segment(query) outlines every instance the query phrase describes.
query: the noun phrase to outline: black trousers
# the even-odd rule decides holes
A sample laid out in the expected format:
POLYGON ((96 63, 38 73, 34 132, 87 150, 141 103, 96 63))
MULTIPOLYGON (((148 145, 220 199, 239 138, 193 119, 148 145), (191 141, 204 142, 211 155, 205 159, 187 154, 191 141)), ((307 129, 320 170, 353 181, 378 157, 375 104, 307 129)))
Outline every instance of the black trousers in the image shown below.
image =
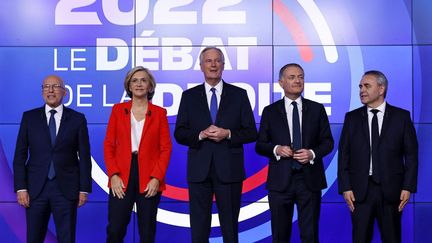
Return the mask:
POLYGON ((401 217, 402 213, 398 211, 399 203, 390 203, 385 201, 383 195, 380 185, 376 183, 370 178, 368 184, 367 195, 365 200, 361 202, 354 201, 355 210, 351 213, 352 225, 352 232, 353 242, 358 243, 364 243, 371 242, 373 237, 374 223, 375 219, 377 219, 378 225, 383 243, 397 243, 401 242, 401 217))
POLYGON ((211 166, 211 169, 207 178, 205 181, 197 183, 188 182, 190 202, 189 204, 190 212, 190 218, 192 238, 192 243, 202 243, 209 242, 209 238, 211 229, 212 200, 214 195, 215 195, 221 229, 224 243, 234 243, 238 242, 238 218, 240 209, 240 205, 242 186, 242 182, 230 183, 223 183, 218 179, 213 166, 211 166))
POLYGON ((27 233, 27 242, 32 243, 38 243, 43 242, 46 236, 50 215, 53 214, 53 217, 56 228, 57 239, 59 243, 71 243, 75 242, 76 224, 78 200, 69 200, 62 195, 55 178, 52 180, 47 180, 41 193, 37 198, 31 200, 30 207, 26 209, 27 233))
POLYGON ((300 238, 302 243, 315 243, 319 242, 319 233, 318 231, 321 201, 321 191, 310 191, 307 187, 304 180, 304 176, 302 171, 298 171, 292 175, 290 184, 286 191, 281 192, 275 191, 269 191, 269 201, 271 216, 272 242, 275 243, 290 242, 292 227, 292 223, 294 204, 297 204, 298 218, 298 223, 300 231, 300 238))
POLYGON ((137 155, 133 154, 132 157, 129 182, 125 193, 125 197, 121 199, 114 197, 111 190, 109 195, 108 210, 107 242, 113 243, 122 242, 126 234, 128 224, 129 224, 134 203, 136 203, 137 210, 136 208, 138 223, 138 230, 140 237, 140 242, 155 242, 156 226, 156 218, 158 206, 161 197, 161 193, 149 198, 146 198, 144 193, 139 193, 139 180, 137 155))

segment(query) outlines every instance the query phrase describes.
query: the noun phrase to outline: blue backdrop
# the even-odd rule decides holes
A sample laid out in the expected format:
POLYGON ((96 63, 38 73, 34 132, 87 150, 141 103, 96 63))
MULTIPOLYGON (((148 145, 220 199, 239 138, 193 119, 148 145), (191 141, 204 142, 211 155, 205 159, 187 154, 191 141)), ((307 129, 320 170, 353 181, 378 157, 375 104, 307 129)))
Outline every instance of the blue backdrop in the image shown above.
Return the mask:
MULTIPOLYGON (((296 62, 304 66, 306 82, 304 96, 322 103, 326 108, 337 145, 345 113, 360 106, 358 95, 358 83, 364 71, 374 69, 383 71, 389 79, 388 103, 410 110, 415 124, 420 145, 419 186, 403 214, 403 242, 432 242, 429 227, 432 223, 432 189, 429 177, 432 170, 431 160, 432 116, 431 78, 432 50, 432 3, 427 0, 372 0, 356 1, 336 0, 332 1, 318 0, 242 0, 170 1, 58 0, 0 1, 0 239, 4 242, 25 242, 25 211, 17 204, 13 184, 12 161, 22 111, 43 105, 40 86, 44 76, 54 73, 64 78, 67 85, 66 105, 85 114, 88 120, 93 162, 93 191, 87 204, 78 210, 77 242, 104 242, 107 219, 107 179, 103 156, 103 139, 112 105, 126 99, 123 89, 123 80, 127 71, 134 66, 141 65, 151 69, 157 81, 156 94, 152 102, 167 109, 171 132, 173 131, 182 91, 204 81, 198 63, 198 55, 205 45, 221 46, 226 58, 224 80, 246 89, 258 124, 264 107, 282 97, 282 91, 277 83, 279 69, 286 63, 296 62)), ((244 185, 239 225, 241 242, 271 242, 270 219, 265 183, 267 168, 267 159, 256 155, 253 143, 245 147, 247 178, 244 185)), ((190 242, 186 174, 186 148, 175 143, 167 175, 168 186, 162 198, 158 214, 157 242, 190 242)), ((325 160, 328 188, 324 190, 320 226, 320 242, 351 242, 351 229, 349 211, 341 196, 337 194, 337 148, 325 160)), ((125 242, 138 242, 136 219, 132 219, 125 242)), ((211 242, 222 242, 218 219, 213 216, 211 242)), ((46 242, 55 242, 55 228, 51 221, 46 242)), ((294 242, 300 242, 296 221, 293 230, 294 242)), ((379 242, 379 233, 374 236, 374 242, 379 242)))

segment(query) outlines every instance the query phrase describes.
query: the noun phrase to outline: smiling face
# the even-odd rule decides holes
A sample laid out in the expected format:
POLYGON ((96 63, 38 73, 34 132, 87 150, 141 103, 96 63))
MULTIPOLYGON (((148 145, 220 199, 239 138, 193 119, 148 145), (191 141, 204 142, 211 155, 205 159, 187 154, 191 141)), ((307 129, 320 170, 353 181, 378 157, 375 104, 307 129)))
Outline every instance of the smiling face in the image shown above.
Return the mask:
POLYGON ((144 71, 136 71, 132 76, 130 80, 129 87, 129 89, 132 94, 132 98, 147 98, 149 92, 153 90, 153 88, 151 84, 149 75, 144 71))
POLYGON ((214 86, 221 80, 223 69, 224 71, 224 60, 221 52, 216 49, 209 49, 202 53, 202 57, 200 65, 201 69, 201 70, 204 74, 204 75, 206 82, 212 86, 214 86))
POLYGON ((380 85, 377 80, 377 79, 378 78, 373 75, 364 75, 359 84, 360 93, 359 93, 362 104, 366 105, 372 108, 376 108, 384 102, 384 97, 385 89, 384 85, 380 85))
POLYGON ((59 77, 54 75, 52 75, 45 78, 42 85, 42 95, 44 100, 47 105, 53 108, 57 107, 62 104, 63 97, 67 96, 66 95, 66 89, 65 89, 63 80, 59 77))
POLYGON ((304 74, 303 70, 296 66, 288 66, 283 72, 283 73, 279 81, 279 83, 283 90, 284 90, 285 96, 293 100, 297 99, 301 94, 303 92, 304 86, 304 74))

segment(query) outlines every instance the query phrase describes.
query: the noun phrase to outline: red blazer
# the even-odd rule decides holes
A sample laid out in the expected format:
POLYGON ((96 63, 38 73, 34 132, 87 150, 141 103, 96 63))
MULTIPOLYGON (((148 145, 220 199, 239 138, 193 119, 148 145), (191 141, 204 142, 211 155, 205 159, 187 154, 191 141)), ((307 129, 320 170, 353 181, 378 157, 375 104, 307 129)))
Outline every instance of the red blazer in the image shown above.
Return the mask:
MULTIPOLYGON (((165 189, 165 184, 164 180, 172 149, 172 145, 169 130, 168 122, 165 109, 149 103, 145 122, 139 147, 138 162, 140 191, 142 194, 151 178, 157 178, 160 182, 159 192, 165 189)), ((108 124, 106 135, 104 142, 104 157, 109 179, 114 174, 118 174, 127 189, 130 171, 132 153, 131 140, 131 111, 132 101, 123 103, 115 104, 112 109, 111 115, 108 124)), ((111 187, 109 180, 108 187, 111 187)))

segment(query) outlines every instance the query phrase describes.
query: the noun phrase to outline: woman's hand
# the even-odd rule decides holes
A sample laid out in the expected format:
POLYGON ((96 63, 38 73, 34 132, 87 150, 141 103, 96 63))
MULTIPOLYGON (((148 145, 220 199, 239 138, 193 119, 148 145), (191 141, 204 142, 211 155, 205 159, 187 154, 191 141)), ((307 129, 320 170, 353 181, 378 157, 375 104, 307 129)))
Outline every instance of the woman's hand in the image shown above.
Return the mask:
POLYGON ((123 190, 125 187, 121 178, 116 174, 112 176, 110 180, 111 184, 111 190, 113 194, 114 197, 118 197, 119 199, 123 199, 125 195, 125 193, 123 190))

